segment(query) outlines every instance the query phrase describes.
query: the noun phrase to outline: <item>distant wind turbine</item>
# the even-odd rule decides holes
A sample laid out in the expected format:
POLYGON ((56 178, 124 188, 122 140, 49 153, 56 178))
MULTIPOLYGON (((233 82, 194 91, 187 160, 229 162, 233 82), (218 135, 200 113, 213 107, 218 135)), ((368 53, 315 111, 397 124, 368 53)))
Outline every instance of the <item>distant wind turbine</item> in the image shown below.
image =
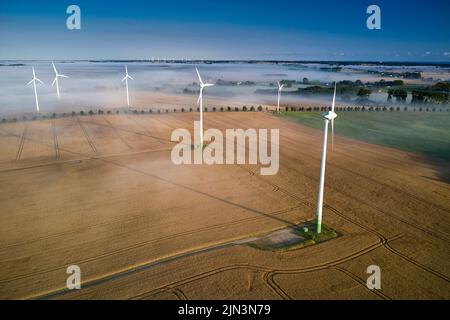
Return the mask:
POLYGON ((277 109, 277 113, 280 113, 280 102, 281 94, 282 90, 285 85, 284 84, 280 84, 279 80, 277 83, 278 83, 278 96, 277 109))
POLYGON ((58 72, 55 66, 55 65, 53 61, 52 64, 55 74, 55 78, 53 82, 52 81, 52 85, 53 87, 56 83, 57 95, 58 99, 60 99, 60 95, 59 84, 58 77, 64 78, 68 78, 68 76, 63 75, 58 73, 58 72))
POLYGON ((317 216, 317 233, 321 234, 322 224, 323 199, 324 193, 325 172, 326 166, 327 147, 328 131, 328 126, 331 121, 332 135, 332 144, 334 140, 334 120, 338 115, 333 111, 335 110, 336 92, 336 83, 335 83, 332 107, 331 111, 328 111, 328 113, 324 114, 324 123, 325 121, 324 134, 323 147, 321 167, 318 199, 317 216))
POLYGON ((202 79, 199 72, 197 68, 196 67, 196 71, 200 82, 200 92, 199 97, 197 103, 198 104, 200 105, 200 145, 202 149, 203 147, 203 91, 205 87, 210 87, 215 85, 213 84, 207 83, 203 83, 202 79))
POLYGON ((44 83, 39 79, 36 76, 34 67, 32 67, 33 77, 33 79, 26 85, 30 85, 32 82, 34 86, 34 92, 36 105, 36 109, 39 114, 39 105, 37 93, 36 81, 41 83, 42 84, 44 83))
POLYGON ((122 80, 123 83, 125 80, 126 86, 127 103, 128 108, 130 108, 129 96, 129 92, 128 79, 133 80, 135 80, 130 76, 129 76, 128 72, 127 65, 125 65, 125 69, 126 73, 125 77, 122 80))

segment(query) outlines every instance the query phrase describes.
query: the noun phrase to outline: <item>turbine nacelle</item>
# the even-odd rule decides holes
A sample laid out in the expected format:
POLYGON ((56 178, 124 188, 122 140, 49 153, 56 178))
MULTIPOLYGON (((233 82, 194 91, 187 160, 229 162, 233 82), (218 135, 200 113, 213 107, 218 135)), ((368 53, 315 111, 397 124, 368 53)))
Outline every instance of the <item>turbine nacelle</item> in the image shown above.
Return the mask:
POLYGON ((58 77, 65 78, 69 78, 68 76, 61 74, 59 74, 55 66, 54 62, 52 62, 53 70, 54 68, 55 77, 52 83, 52 86, 54 86, 54 84, 58 81, 58 77))
POLYGON ((127 65, 125 66, 126 74, 125 76, 122 80, 122 82, 128 79, 133 80, 134 80, 128 73, 127 65))
POLYGON ((197 102, 198 105, 201 102, 202 98, 203 91, 205 87, 210 87, 214 86, 214 84, 208 83, 204 83, 197 68, 196 69, 196 70, 200 84, 200 91, 199 96, 197 102))
POLYGON ((37 81, 38 82, 42 84, 44 83, 39 79, 36 76, 34 67, 32 67, 33 78, 26 84, 29 85, 37 81))
POLYGON ((338 115, 333 111, 329 111, 328 113, 324 114, 324 118, 329 119, 327 120, 333 121, 338 115))

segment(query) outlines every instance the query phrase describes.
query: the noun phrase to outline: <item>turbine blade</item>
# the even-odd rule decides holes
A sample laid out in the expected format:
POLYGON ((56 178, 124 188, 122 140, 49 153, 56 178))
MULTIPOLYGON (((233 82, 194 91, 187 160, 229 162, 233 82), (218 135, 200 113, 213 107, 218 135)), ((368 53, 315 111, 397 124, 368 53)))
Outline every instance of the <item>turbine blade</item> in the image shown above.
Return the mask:
POLYGON ((40 79, 36 78, 34 79, 42 84, 44 84, 40 79))
POLYGON ((34 77, 32 80, 27 83, 27 85, 31 85, 29 84, 33 83, 34 79, 34 77))
POLYGON ((134 80, 131 76, 128 76, 129 79, 134 80))
POLYGON ((54 63, 52 60, 52 64, 55 74, 57 75, 58 74, 54 63))
POLYGON ((68 76, 64 75, 62 75, 58 74, 59 77, 66 78, 70 78, 68 76))
POLYGON ((337 85, 335 81, 334 95, 333 96, 332 108, 332 112, 334 112, 335 108, 336 95, 336 91, 337 85))
POLYGON ((54 85, 57 81, 57 77, 56 76, 52 83, 52 86, 54 86, 54 85))
POLYGON ((120 81, 123 82, 127 79, 127 76, 126 76, 120 81))
POLYGON ((203 82, 199 72, 197 68, 196 67, 196 71, 201 85, 203 85, 203 82))

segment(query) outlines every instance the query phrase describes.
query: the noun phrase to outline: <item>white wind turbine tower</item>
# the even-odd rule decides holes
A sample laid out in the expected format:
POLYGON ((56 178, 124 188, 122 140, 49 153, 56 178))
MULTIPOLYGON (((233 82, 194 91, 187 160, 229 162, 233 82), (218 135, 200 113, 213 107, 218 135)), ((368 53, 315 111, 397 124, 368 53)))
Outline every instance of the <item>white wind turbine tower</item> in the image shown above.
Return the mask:
POLYGON ((35 70, 33 66, 32 69, 33 75, 33 79, 26 85, 30 85, 32 82, 34 86, 34 92, 36 105, 36 109, 39 114, 39 105, 37 93, 36 81, 41 83, 42 84, 44 83, 39 79, 37 78, 35 74, 35 70))
POLYGON ((202 149, 203 147, 203 101, 203 91, 205 87, 210 87, 215 85, 213 84, 207 83, 203 83, 202 79, 197 68, 196 67, 196 71, 200 82, 200 92, 197 104, 200 104, 200 145, 202 149))
POLYGON ((317 233, 321 234, 322 224, 323 199, 324 193, 325 172, 326 166, 327 147, 328 131, 328 126, 331 121, 332 135, 332 144, 334 140, 334 120, 338 115, 333 111, 335 110, 336 90, 336 82, 335 84, 333 99, 332 106, 332 110, 325 114, 324 115, 324 120, 325 124, 324 131, 323 150, 322 157, 320 178, 319 191, 318 197, 317 218, 317 233))
POLYGON ((58 77, 64 78, 68 78, 68 76, 63 75, 58 73, 58 72, 55 66, 55 65, 53 61, 52 64, 55 74, 55 78, 53 82, 52 81, 52 85, 53 87, 56 83, 57 95, 58 99, 60 99, 60 95, 59 84, 58 77))
POLYGON ((282 90, 285 85, 284 84, 280 84, 279 80, 277 83, 278 83, 278 96, 277 109, 277 113, 280 113, 280 102, 281 94, 282 90))
POLYGON ((129 92, 128 79, 133 80, 135 80, 130 76, 129 76, 128 72, 127 65, 125 65, 125 69, 126 73, 125 77, 122 80, 123 83, 125 80, 126 86, 127 101, 127 105, 129 109, 130 107, 129 96, 129 92))

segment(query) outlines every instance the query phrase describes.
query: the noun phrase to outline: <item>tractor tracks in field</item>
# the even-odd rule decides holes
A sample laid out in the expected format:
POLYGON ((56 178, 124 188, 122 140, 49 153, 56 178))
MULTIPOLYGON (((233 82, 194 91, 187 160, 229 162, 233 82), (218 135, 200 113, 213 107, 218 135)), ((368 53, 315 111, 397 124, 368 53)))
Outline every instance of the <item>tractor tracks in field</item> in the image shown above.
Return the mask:
POLYGON ((89 135, 84 125, 80 119, 78 118, 80 117, 76 117, 78 123, 80 127, 87 142, 91 148, 94 153, 97 154, 98 152, 96 147, 89 135))
POLYGON ((20 138, 19 146, 16 154, 16 158, 15 160, 16 162, 20 161, 22 154, 25 142, 27 138, 28 126, 28 124, 26 124, 22 134, 20 138))
POLYGON ((56 124, 54 118, 52 121, 52 130, 54 145, 55 154, 55 158, 56 160, 60 160, 60 155, 59 144, 57 134, 56 124))
MULTIPOLYGON (((254 222, 268 218, 264 216, 255 216, 253 217, 245 218, 232 221, 186 231, 171 235, 157 238, 146 241, 100 255, 76 261, 79 264, 91 262, 95 261, 129 251, 134 249, 138 249, 149 245, 185 236, 193 235, 197 233, 211 231, 222 228, 243 224, 241 223, 254 222)), ((0 280, 0 283, 5 283, 39 275, 59 270, 62 270, 67 266, 63 265, 27 274, 23 274, 18 276, 0 280)), ((302 205, 267 213, 274 217, 295 211, 304 207, 302 205)), ((232 240, 233 243, 239 240, 232 240)))
MULTIPOLYGON (((340 189, 337 189, 329 185, 326 187, 334 190, 334 192, 341 194, 346 197, 360 203, 378 213, 384 216, 388 216, 398 221, 407 225, 412 228, 420 231, 433 237, 446 242, 450 242, 446 235, 440 232, 434 231, 434 232, 427 229, 421 227, 402 218, 395 214, 388 212, 385 210, 366 201, 356 197, 340 189)), ((318 179, 298 170, 292 167, 285 165, 285 166, 303 176, 317 183, 318 179)))
MULTIPOLYGON (((138 136, 148 137, 156 140, 163 144, 163 142, 170 143, 176 143, 168 139, 167 139, 149 134, 144 133, 126 129, 122 128, 115 127, 115 128, 118 132, 122 132, 134 134, 138 136)), ((104 124, 92 121, 88 121, 84 120, 83 122, 94 126, 110 128, 111 127, 106 124, 104 124)))
MULTIPOLYGON (((390 213, 367 202, 342 191, 329 186, 331 188, 335 191, 363 204, 380 213, 386 215, 422 232, 444 241, 449 242, 449 240, 444 234, 430 231, 428 229, 420 227, 402 218, 395 214, 390 213)), ((424 203, 430 206, 441 210, 448 213, 448 209, 433 203, 429 200, 423 199, 409 192, 390 185, 349 169, 342 166, 337 166, 333 164, 334 166, 347 172, 377 184, 403 194, 419 202, 424 203)), ((318 179, 296 169, 291 166, 284 164, 284 166, 317 183, 318 179)), ((299 150, 302 148, 286 146, 284 145, 283 147, 319 161, 319 159, 315 157, 311 157, 311 155, 299 150)), ((283 138, 289 140, 293 146, 298 142, 293 139, 283 135, 283 138)), ((278 190, 277 186, 272 184, 274 186, 274 190, 278 190)), ((292 196, 292 193, 284 192, 286 194, 292 196)), ((212 122, 216 122, 214 119, 212 122)))
MULTIPOLYGON (((163 144, 164 139, 153 136, 148 130, 145 126, 136 119, 133 117, 129 115, 126 115, 128 119, 129 119, 133 122, 144 131, 146 135, 152 138, 161 144, 163 144)), ((136 132, 132 132, 135 133, 136 135, 136 132)))
MULTIPOLYGON (((445 281, 449 281, 448 277, 441 273, 431 269, 424 265, 410 258, 387 245, 387 239, 380 233, 348 217, 341 212, 329 205, 325 204, 325 207, 342 218, 356 225, 377 237, 384 248, 406 261, 411 263, 425 271, 445 281)), ((252 177, 260 180, 272 186, 273 190, 279 191, 299 202, 309 207, 314 208, 313 204, 304 198, 300 198, 291 192, 280 186, 267 180, 261 176, 257 175, 251 170, 242 165, 238 166, 250 173, 252 177)), ((356 201, 358 201, 385 215, 388 215, 412 227, 442 240, 449 242, 446 238, 415 225, 395 215, 391 214, 355 197, 351 197, 356 201)), ((314 178, 309 176, 304 173, 299 172, 295 169, 290 167, 292 169, 310 179, 317 180, 314 178)), ((342 192, 339 190, 334 190, 337 192, 342 192)), ((343 194, 349 196, 351 195, 343 194)), ((355 173, 350 171, 348 172, 355 173)), ((364 177, 366 176, 360 175, 364 177)))
POLYGON ((113 132, 116 137, 124 144, 125 144, 128 149, 133 149, 133 148, 122 136, 117 128, 113 126, 111 122, 104 116, 102 116, 102 119, 107 123, 107 127, 109 127, 113 132))
MULTIPOLYGON (((388 244, 388 239, 383 235, 379 232, 371 228, 364 225, 342 213, 342 212, 329 205, 325 203, 324 206, 326 208, 336 215, 345 220, 355 225, 378 238, 380 243, 386 250, 421 269, 449 283, 449 277, 422 264, 414 260, 394 249, 388 244)), ((300 198, 278 185, 272 183, 268 181, 264 178, 260 176, 255 175, 254 177, 263 181, 269 184, 273 187, 275 187, 281 192, 292 198, 297 201, 299 201, 306 206, 312 208, 314 207, 312 203, 305 199, 300 198)), ((245 171, 250 169, 244 168, 245 171)))
MULTIPOLYGON (((261 273, 263 274, 262 279, 271 290, 284 299, 292 299, 274 280, 273 277, 278 274, 293 274, 304 273, 327 269, 352 260, 375 250, 383 245, 382 241, 380 240, 375 243, 343 257, 306 267, 289 269, 274 269, 262 266, 255 266, 248 263, 241 263, 233 264, 216 268, 196 274, 192 276, 176 281, 170 283, 129 298, 130 299, 142 299, 146 297, 151 296, 168 288, 172 288, 187 284, 228 271, 235 270, 248 270, 261 273)), ((401 237, 397 236, 385 241, 390 242, 401 237)))

